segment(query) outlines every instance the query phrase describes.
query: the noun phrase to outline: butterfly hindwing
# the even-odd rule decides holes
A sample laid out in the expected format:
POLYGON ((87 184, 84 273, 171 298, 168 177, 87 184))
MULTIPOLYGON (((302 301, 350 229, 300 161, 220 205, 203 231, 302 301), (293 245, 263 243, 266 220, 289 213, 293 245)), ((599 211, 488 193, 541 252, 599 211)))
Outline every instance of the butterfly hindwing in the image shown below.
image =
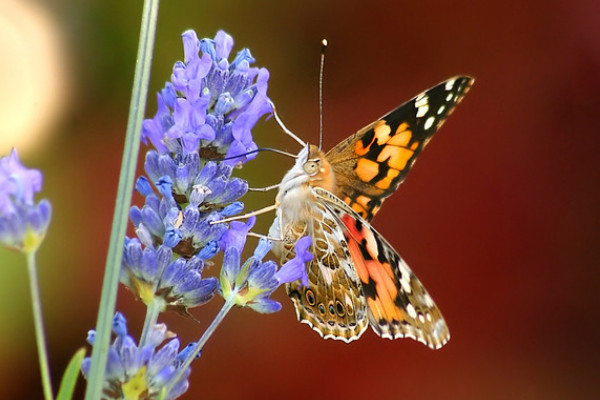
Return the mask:
POLYGON ((352 259, 352 263, 360 280, 362 288, 368 307, 369 322, 374 331, 383 337, 391 339, 409 337, 425 344, 434 349, 442 347, 449 339, 449 330, 439 310, 426 290, 408 266, 386 240, 361 217, 346 204, 326 190, 315 188, 315 194, 321 200, 334 212, 344 229, 344 237, 352 259))
POLYGON ((288 260, 294 257, 292 244, 302 236, 310 235, 312 239, 311 252, 315 257, 307 266, 309 284, 306 288, 297 280, 286 285, 287 292, 294 304, 299 321, 309 325, 323 337, 349 342, 359 338, 368 326, 367 307, 361 284, 355 270, 345 237, 345 229, 324 204, 314 204, 313 219, 306 223, 295 224, 285 233, 283 243, 289 243, 283 256, 288 260))
POLYGON ((396 190, 398 186, 405 178, 420 152, 467 92, 473 82, 472 78, 462 76, 449 79, 422 93, 354 134, 337 145, 326 154, 335 175, 337 190, 335 194, 351 206, 353 210, 368 221, 376 214, 384 200, 396 190))

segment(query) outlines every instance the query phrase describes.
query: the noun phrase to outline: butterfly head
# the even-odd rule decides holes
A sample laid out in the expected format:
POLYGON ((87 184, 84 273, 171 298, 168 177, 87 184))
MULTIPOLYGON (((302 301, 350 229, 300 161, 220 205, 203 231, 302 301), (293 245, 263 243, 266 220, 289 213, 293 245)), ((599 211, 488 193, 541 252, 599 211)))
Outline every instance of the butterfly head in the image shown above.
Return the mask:
POLYGON ((295 198, 297 195, 302 197, 307 195, 309 191, 303 190, 309 187, 321 187, 335 194, 335 177, 330 164, 326 157, 325 153, 316 146, 307 144, 297 155, 294 167, 287 172, 282 181, 278 196, 279 203, 285 198, 295 198))
POLYGON ((335 192, 335 178, 333 172, 324 152, 314 145, 308 145, 308 152, 305 148, 301 153, 306 152, 306 158, 300 158, 299 161, 303 163, 302 166, 303 171, 308 177, 308 185, 321 187, 331 192, 335 192))

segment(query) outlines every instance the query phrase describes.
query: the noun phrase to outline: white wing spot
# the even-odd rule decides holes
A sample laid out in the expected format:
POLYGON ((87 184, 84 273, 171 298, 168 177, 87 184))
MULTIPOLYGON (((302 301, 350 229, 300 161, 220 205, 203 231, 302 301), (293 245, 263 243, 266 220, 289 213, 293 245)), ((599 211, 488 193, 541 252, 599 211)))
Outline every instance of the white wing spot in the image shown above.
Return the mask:
POLYGON ((443 319, 438 319, 440 320, 437 320, 434 326, 433 332, 433 336, 434 336, 437 338, 439 338, 444 330, 445 332, 446 327, 445 323, 443 319))
POLYGON ((408 313, 410 317, 414 319, 417 316, 416 311, 413 305, 409 303, 406 308, 408 313))
POLYGON ((424 318, 423 314, 419 314, 418 317, 420 322, 423 323, 425 322, 425 316, 424 318))
POLYGON ((411 282, 410 273, 408 269, 405 265, 401 264, 399 266, 401 274, 401 276, 400 283, 403 291, 409 294, 411 293, 411 282))
POLYGON ((318 266, 324 280, 324 284, 331 285, 333 281, 333 276, 332 271, 328 268, 320 264, 318 266))
POLYGON ((432 299, 430 295, 426 293, 425 293, 422 300, 427 306, 431 308, 434 304, 432 299))
POLYGON ((428 100, 428 98, 425 93, 420 94, 415 100, 415 105, 417 108, 417 112, 416 117, 419 118, 425 116, 429 109, 428 100))
POLYGON ((435 117, 431 116, 425 121, 424 128, 425 130, 429 130, 432 127, 435 120, 435 117))
POLYGON ((439 115, 440 115, 444 112, 445 108, 445 105, 441 105, 438 110, 437 113, 439 115))
POLYGON ((426 316, 427 321, 431 322, 432 320, 431 314, 429 313, 427 313, 426 316))
POLYGON ((445 89, 449 91, 450 90, 453 88, 455 81, 455 79, 450 79, 452 80, 448 80, 445 85, 445 89))
POLYGON ((446 101, 449 102, 451 101, 453 97, 453 93, 449 93, 446 97, 446 101))

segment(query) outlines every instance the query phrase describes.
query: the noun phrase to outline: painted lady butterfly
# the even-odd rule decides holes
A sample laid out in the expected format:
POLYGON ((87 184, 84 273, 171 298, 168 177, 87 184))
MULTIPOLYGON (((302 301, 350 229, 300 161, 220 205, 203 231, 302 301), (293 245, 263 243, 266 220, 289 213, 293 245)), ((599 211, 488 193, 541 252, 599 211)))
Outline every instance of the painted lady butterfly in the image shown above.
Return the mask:
POLYGON ((287 292, 293 302, 299 320, 309 325, 324 338, 331 338, 349 342, 359 338, 370 324, 374 331, 381 336, 390 339, 410 337, 434 349, 442 347, 449 339, 449 330, 439 310, 423 286, 408 266, 391 246, 369 223, 387 197, 393 193, 404 179, 421 151, 472 85, 473 78, 462 76, 449 79, 428 90, 357 132, 326 153, 313 145, 307 146, 298 154, 295 165, 282 179, 276 199, 277 213, 268 235, 283 239, 274 242, 273 251, 282 263, 292 258, 296 241, 307 234, 311 236, 314 259, 307 267, 309 286, 304 288, 299 281, 287 285, 287 292))

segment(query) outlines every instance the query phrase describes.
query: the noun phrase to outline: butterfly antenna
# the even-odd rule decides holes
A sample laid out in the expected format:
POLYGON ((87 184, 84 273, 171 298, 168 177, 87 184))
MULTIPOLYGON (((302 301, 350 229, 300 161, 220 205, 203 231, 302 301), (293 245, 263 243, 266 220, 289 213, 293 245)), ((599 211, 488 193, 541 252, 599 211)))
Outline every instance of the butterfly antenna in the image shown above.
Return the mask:
POLYGON ((323 131, 323 74, 325 57, 325 53, 327 45, 328 44, 326 39, 323 39, 321 43, 321 57, 320 61, 319 84, 319 149, 322 149, 323 131))
POLYGON ((306 143, 304 142, 299 138, 284 125, 278 114, 276 110, 275 104, 270 100, 269 99, 269 104, 272 108, 273 114, 276 121, 280 127, 284 132, 285 133, 296 141, 303 147, 305 147, 306 143))

